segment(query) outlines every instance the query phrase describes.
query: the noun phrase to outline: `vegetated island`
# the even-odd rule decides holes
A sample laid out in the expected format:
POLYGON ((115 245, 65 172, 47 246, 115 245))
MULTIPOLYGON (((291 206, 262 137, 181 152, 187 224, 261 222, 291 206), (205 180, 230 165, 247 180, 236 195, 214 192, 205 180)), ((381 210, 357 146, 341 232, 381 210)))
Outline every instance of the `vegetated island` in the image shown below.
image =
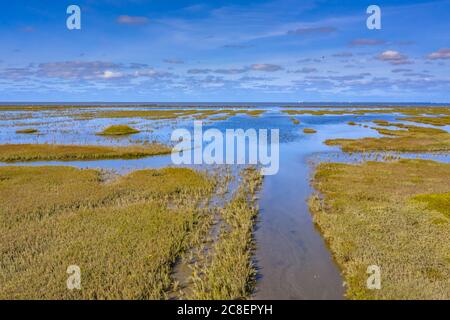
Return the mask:
POLYGON ((360 152, 383 151, 410 152, 438 152, 442 151, 446 152, 450 151, 450 133, 444 130, 436 128, 422 127, 403 124, 399 123, 377 122, 385 126, 393 126, 399 128, 396 130, 392 130, 384 128, 373 128, 387 137, 374 138, 370 137, 355 139, 330 139, 325 141, 325 144, 332 146, 336 145, 341 146, 342 150, 346 152, 360 152))
POLYGON ((303 131, 305 134, 313 134, 318 132, 314 129, 310 128, 304 128, 303 131))
POLYGON ((129 126, 125 125, 113 125, 106 128, 102 131, 98 133, 97 134, 97 135, 110 136, 119 136, 135 134, 139 133, 140 131, 129 126))
POLYGON ((19 134, 35 134, 39 132, 37 129, 29 128, 28 129, 24 129, 16 130, 16 133, 19 134))
POLYGON ((39 161, 58 161, 89 160, 112 159, 126 159, 139 158, 167 154, 171 154, 171 148, 162 144, 154 143, 149 144, 128 146, 109 146, 87 145, 65 145, 43 144, 6 144, 0 145, 0 162, 16 162, 39 161))

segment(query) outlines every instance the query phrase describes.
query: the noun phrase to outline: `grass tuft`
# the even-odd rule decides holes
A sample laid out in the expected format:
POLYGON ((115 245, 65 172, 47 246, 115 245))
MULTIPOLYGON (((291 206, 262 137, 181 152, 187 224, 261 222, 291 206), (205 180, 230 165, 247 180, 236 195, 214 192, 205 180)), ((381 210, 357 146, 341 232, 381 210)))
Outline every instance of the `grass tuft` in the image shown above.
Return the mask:
POLYGON ((450 217, 450 192, 446 192, 448 193, 438 194, 430 194, 418 195, 413 198, 413 199, 417 201, 426 203, 427 205, 427 209, 434 210, 435 210, 442 213, 448 217, 450 217))
POLYGON ((317 132, 315 129, 308 128, 304 128, 306 129, 303 129, 303 132, 306 134, 313 134, 317 132))
POLYGON ((300 120, 296 119, 295 117, 292 117, 290 118, 294 125, 296 125, 300 124, 300 120))
POLYGON ((36 129, 30 128, 28 129, 26 129, 16 130, 17 135, 18 134, 34 134, 40 132, 36 129))

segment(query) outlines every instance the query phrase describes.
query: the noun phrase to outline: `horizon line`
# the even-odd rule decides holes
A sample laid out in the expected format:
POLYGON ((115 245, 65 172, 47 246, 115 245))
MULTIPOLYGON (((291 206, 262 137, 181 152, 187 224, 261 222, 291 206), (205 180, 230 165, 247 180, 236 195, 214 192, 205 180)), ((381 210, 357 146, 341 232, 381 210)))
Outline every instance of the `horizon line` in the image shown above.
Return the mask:
POLYGON ((427 101, 423 102, 416 102, 408 101, 410 102, 392 101, 347 101, 343 102, 339 101, 0 101, 0 106, 10 105, 37 104, 66 104, 64 105, 73 104, 75 105, 80 104, 127 104, 140 105, 163 104, 295 104, 299 105, 314 104, 340 104, 338 105, 347 104, 393 104, 391 105, 400 104, 404 105, 407 104, 413 104, 417 105, 424 104, 429 104, 450 105, 450 101, 446 102, 431 102, 427 101))

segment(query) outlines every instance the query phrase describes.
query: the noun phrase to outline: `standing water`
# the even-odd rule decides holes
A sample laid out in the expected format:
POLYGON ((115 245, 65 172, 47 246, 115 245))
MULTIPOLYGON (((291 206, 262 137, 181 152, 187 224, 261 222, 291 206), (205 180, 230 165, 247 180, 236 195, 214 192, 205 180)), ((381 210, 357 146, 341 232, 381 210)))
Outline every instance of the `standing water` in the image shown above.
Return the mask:
POLYGON ((307 200, 311 193, 311 189, 309 185, 310 171, 307 154, 303 152, 299 143, 292 143, 282 146, 282 156, 280 160, 280 172, 276 175, 266 177, 260 196, 260 218, 255 235, 257 244, 256 257, 260 275, 256 291, 254 295, 254 299, 342 299, 344 291, 341 276, 320 234, 315 228, 308 209, 307 200))

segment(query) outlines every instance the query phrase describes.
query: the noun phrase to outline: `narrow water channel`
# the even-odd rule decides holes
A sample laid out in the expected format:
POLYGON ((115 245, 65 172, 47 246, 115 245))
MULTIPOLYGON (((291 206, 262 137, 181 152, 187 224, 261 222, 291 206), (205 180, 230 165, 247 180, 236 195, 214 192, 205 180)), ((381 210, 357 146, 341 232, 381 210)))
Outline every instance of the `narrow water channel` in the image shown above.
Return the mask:
POLYGON ((305 143, 294 142, 281 146, 280 170, 277 175, 265 177, 264 184, 260 194, 260 213, 255 235, 257 244, 256 257, 259 273, 256 291, 254 295, 254 299, 342 299, 344 294, 343 282, 338 269, 320 234, 315 228, 308 209, 307 200, 312 191, 309 185, 310 173, 310 167, 307 161, 310 150, 305 143))

